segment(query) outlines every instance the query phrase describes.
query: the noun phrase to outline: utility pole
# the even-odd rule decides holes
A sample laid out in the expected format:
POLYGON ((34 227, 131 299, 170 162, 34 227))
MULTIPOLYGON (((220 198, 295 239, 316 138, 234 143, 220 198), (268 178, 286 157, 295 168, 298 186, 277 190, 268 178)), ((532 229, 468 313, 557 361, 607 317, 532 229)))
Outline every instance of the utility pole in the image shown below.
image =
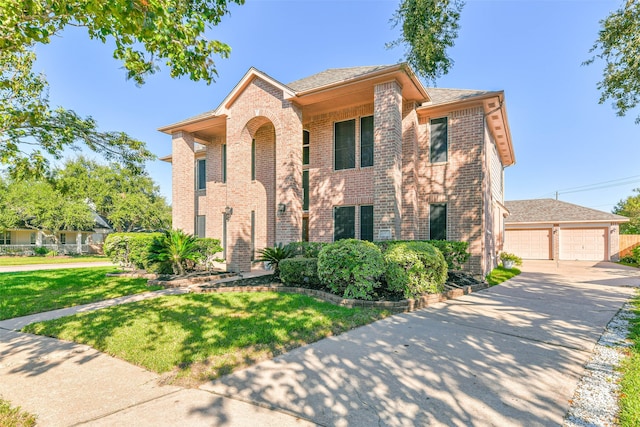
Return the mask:
POLYGON ((555 198, 557 202, 558 198, 558 191, 556 191, 555 195, 557 196, 555 198))

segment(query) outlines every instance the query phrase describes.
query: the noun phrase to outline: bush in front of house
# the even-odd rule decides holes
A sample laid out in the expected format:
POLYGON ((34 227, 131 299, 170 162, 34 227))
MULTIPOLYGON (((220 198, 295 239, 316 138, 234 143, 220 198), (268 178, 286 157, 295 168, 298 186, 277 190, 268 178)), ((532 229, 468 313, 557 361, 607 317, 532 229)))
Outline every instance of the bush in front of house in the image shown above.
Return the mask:
POLYGON ((391 246, 398 243, 413 242, 422 242, 427 243, 439 249, 445 259, 449 270, 462 270, 463 265, 467 262, 470 256, 468 249, 469 245, 468 242, 441 240, 393 240, 391 241, 381 241, 376 243, 381 249, 383 253, 391 246))
POLYGON ((344 239, 324 246, 318 255, 318 275, 322 284, 326 285, 332 292, 347 298, 352 298, 368 300, 372 300, 376 290, 380 285, 380 278, 384 272, 384 261, 381 250, 373 243, 354 239, 344 239))
POLYGON ((289 286, 297 286, 307 288, 316 289, 321 288, 321 283, 318 274, 318 259, 316 258, 293 257, 281 260, 279 265, 280 271, 280 278, 283 283, 289 286))
POLYGON ((293 250, 285 244, 283 247, 282 243, 277 243, 274 247, 270 247, 264 248, 258 251, 259 256, 255 261, 265 262, 269 267, 273 269, 273 275, 274 279, 279 280, 280 278, 280 262, 285 259, 293 257, 293 250))
POLYGON ((328 244, 327 243, 319 242, 313 242, 301 241, 299 242, 292 242, 286 245, 292 252, 292 256, 298 256, 306 258, 317 258, 321 249, 328 244))
POLYGON ((103 248, 105 254, 114 262, 126 268, 145 269, 149 268, 149 249, 154 240, 162 236, 162 233, 112 233, 107 236, 103 248))
POLYGON ((209 238, 196 238, 195 243, 196 249, 200 254, 198 262, 198 266, 205 270, 209 270, 213 269, 216 262, 223 262, 224 260, 216 256, 216 255, 221 253, 223 249, 219 239, 209 238))
POLYGON ((444 284, 447 279, 447 263, 440 250, 428 243, 421 241, 408 241, 404 242, 397 242, 388 246, 383 255, 386 264, 385 277, 387 288, 390 292, 401 295, 405 298, 415 298, 426 293, 439 293, 444 291, 444 284))

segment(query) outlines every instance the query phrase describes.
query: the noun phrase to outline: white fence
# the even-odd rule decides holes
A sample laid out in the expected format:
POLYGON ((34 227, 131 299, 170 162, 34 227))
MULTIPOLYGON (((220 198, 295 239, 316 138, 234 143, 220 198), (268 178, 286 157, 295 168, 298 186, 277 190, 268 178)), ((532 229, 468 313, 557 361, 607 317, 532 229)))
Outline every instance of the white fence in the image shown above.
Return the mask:
POLYGON ((15 254, 34 255, 37 248, 44 248, 48 251, 55 251, 61 254, 70 254, 87 253, 91 252, 91 245, 86 244, 78 245, 75 243, 71 244, 46 244, 38 246, 34 245, 0 245, 0 255, 7 254, 15 254))

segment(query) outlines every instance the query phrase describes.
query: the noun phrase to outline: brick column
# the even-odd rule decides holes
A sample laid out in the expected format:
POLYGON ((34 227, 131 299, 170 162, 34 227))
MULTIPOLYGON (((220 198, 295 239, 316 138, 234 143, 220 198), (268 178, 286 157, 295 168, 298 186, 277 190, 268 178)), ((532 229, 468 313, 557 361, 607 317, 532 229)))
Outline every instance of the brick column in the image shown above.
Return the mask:
POLYGON ((402 177, 402 103, 401 87, 395 80, 376 85, 374 95, 374 192, 374 240, 382 237, 379 231, 384 230, 390 231, 390 236, 385 236, 394 239, 401 239, 402 177))
POLYGON ((172 134, 172 220, 174 229, 182 229, 184 232, 194 234, 195 210, 195 174, 194 139, 192 135, 186 132, 181 131, 172 134))

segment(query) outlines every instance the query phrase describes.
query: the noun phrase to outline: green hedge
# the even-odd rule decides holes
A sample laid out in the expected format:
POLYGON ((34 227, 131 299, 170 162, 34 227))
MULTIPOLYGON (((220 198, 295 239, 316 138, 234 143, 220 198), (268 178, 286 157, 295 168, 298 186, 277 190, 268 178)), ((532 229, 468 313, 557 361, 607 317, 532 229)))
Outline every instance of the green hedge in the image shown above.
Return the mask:
POLYGON ((110 257, 113 262, 127 268, 146 269, 150 268, 149 257, 149 249, 154 240, 163 236, 163 233, 112 233, 107 236, 103 248, 106 255, 110 257))
POLYGON ((318 258, 313 258, 295 257, 281 260, 279 264, 280 270, 280 278, 283 283, 289 286, 298 286, 308 288, 316 289, 321 287, 321 283, 318 274, 318 258))
POLYGON ((387 246, 387 250, 383 254, 386 265, 385 278, 388 290, 393 293, 401 295, 405 298, 415 298, 426 293, 439 293, 444 291, 444 284, 447 279, 447 264, 440 250, 428 243, 420 241, 410 241, 408 242, 397 242, 387 246))
POLYGON ((286 245, 292 252, 293 256, 298 256, 306 258, 317 258, 321 249, 329 243, 317 242, 307 242, 303 241, 301 242, 292 242, 286 245))
POLYGON ((353 239, 344 239, 324 246, 318 255, 318 274, 321 282, 338 295, 349 298, 372 300, 376 290, 380 285, 380 277, 384 272, 384 260, 380 250, 374 243, 353 239))
POLYGON ((640 265, 640 246, 637 246, 632 249, 632 257, 634 258, 635 262, 635 263, 640 265))
POLYGON ((425 242, 439 249, 443 256, 447 264, 449 270, 461 270, 463 266, 468 260, 470 256, 468 252, 468 242, 441 240, 398 240, 394 241, 381 241, 376 243, 384 253, 391 246, 397 243, 412 242, 425 242))

